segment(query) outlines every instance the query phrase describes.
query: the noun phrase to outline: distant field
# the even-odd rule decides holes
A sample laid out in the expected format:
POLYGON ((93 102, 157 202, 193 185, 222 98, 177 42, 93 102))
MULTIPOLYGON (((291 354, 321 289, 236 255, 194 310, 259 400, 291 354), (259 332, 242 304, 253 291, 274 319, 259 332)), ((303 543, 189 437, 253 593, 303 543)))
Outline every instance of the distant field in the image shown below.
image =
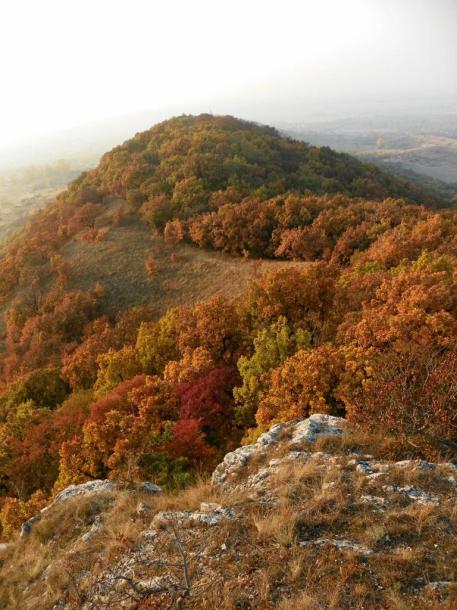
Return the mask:
POLYGON ((320 146, 329 146, 337 150, 346 152, 355 156, 362 160, 374 162, 383 169, 402 175, 434 190, 451 199, 457 192, 457 115, 449 113, 441 116, 428 115, 421 117, 392 116, 366 117, 290 126, 284 130, 293 137, 320 146), (432 182, 439 181, 444 184, 432 182))
POLYGON ((64 186, 57 186, 42 188, 32 188, 19 184, 15 185, 9 186, 0 185, 0 241, 17 227, 23 224, 32 213, 42 208, 60 192, 66 187, 64 186))
POLYGON ((60 192, 66 188, 67 184, 78 176, 85 169, 94 165, 96 161, 92 156, 82 156, 70 160, 59 159, 47 164, 25 166, 14 169, 0 171, 0 241, 15 228, 24 224, 29 216, 36 211, 42 208, 60 192))
POLYGON ((414 144, 401 148, 389 148, 373 149, 357 153, 358 158, 367 158, 373 160, 399 164, 408 169, 446 182, 457 183, 457 139, 440 136, 428 135, 416 135, 414 144))

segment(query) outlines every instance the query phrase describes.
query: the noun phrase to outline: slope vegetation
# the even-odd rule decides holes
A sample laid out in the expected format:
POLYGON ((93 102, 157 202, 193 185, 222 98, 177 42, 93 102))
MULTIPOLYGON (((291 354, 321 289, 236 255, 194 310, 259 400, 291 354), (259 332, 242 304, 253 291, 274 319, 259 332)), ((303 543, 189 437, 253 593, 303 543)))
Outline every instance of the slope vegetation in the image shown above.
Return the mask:
POLYGON ((438 460, 455 457, 457 428, 457 214, 451 210, 434 210, 414 202, 414 190, 404 183, 352 158, 283 138, 274 130, 227 117, 176 117, 137 136, 104 156, 98 168, 81 176, 50 206, 4 244, 0 270, 0 296, 5 315, 0 377, 0 522, 4 539, 14 537, 18 525, 47 503, 50 496, 69 485, 102 478, 131 482, 149 478, 171 490, 185 486, 212 469, 225 453, 243 443, 253 443, 270 425, 319 413, 344 416, 359 430, 382 430, 399 456, 438 460))

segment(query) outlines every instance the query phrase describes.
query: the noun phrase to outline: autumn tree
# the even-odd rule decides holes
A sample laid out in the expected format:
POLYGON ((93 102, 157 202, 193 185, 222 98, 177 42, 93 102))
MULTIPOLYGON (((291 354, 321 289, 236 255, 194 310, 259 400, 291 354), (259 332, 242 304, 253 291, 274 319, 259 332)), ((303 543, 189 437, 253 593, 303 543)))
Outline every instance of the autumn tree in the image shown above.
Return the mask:
POLYGON ((263 426, 298 418, 304 418, 314 413, 326 413, 343 416, 351 403, 355 391, 371 373, 370 354, 359 348, 351 346, 336 348, 326 344, 313 349, 300 350, 272 372, 270 387, 261 400, 256 416, 257 423, 263 426))
POLYGON ((180 351, 178 347, 178 314, 176 309, 171 309, 157 322, 142 323, 139 329, 136 342, 136 350, 138 358, 144 372, 151 374, 158 374, 162 372, 167 362, 178 359, 180 355, 180 351))
POLYGON ((419 437, 421 443, 431 438, 453 441, 457 433, 457 350, 455 343, 449 348, 437 348, 430 345, 414 346, 410 351, 378 353, 373 363, 371 378, 357 390, 347 414, 351 420, 363 429, 382 431, 394 435, 406 442, 408 438, 419 437))
POLYGON ((174 386, 191 383, 197 378, 204 373, 215 367, 215 362, 209 351, 203 347, 198 347, 193 350, 189 348, 185 349, 181 359, 179 360, 170 360, 166 365, 163 372, 164 379, 174 386))
POLYGON ((56 410, 36 406, 31 400, 18 404, 15 409, 10 411, 4 423, 0 425, 0 485, 9 493, 22 498, 28 498, 31 494, 40 489, 49 494, 58 475, 59 453, 62 444, 80 433, 88 412, 89 394, 73 394, 56 410))
POLYGON ((338 333, 340 342, 355 341, 363 347, 393 348, 398 351, 408 351, 411 345, 446 346, 456 333, 457 295, 457 286, 454 275, 454 267, 449 259, 434 257, 425 251, 416 262, 402 264, 391 272, 379 286, 372 300, 363 304, 362 311, 355 316, 348 316, 340 326, 338 333))
POLYGON ((110 349, 107 353, 101 354, 97 357, 98 370, 97 377, 94 387, 95 394, 100 397, 108 392, 117 385, 134 377, 141 372, 142 368, 136 350, 131 346, 125 346, 117 351, 110 349))
POLYGON ((68 221, 67 227, 69 234, 74 234, 84 229, 95 229, 95 222, 97 218, 104 210, 103 206, 97 203, 88 202, 76 208, 72 216, 68 221))
POLYGON ((335 287, 336 271, 327 265, 320 263, 303 269, 295 268, 283 269, 279 271, 267 273, 252 284, 244 305, 246 315, 250 323, 257 328, 274 323, 280 316, 284 316, 292 328, 302 328, 310 333, 312 342, 318 342, 330 332, 327 321, 327 317, 332 307, 335 287))
POLYGON ((157 270, 157 264, 153 257, 149 256, 146 260, 145 263, 145 267, 146 273, 150 278, 154 276, 156 274, 157 270))
POLYGON ((204 432, 209 443, 221 446, 230 439, 234 431, 234 408, 233 389, 239 382, 239 376, 236 370, 224 366, 211 369, 203 373, 191 382, 184 383, 177 387, 176 393, 180 401, 180 412, 181 420, 194 420, 199 422, 200 430, 204 432))
POLYGON ((49 293, 40 300, 36 312, 29 317, 18 316, 14 311, 7 315, 7 354, 5 366, 7 376, 13 370, 21 373, 50 365, 58 365, 64 350, 67 345, 81 340, 85 326, 90 320, 96 318, 97 308, 103 294, 98 286, 86 293, 81 291, 65 292, 58 291, 49 293))
POLYGON ((69 391, 69 387, 62 377, 59 368, 47 367, 49 368, 39 369, 27 374, 8 385, 4 391, 0 395, 0 419, 5 418, 20 404, 30 402, 39 407, 53 409, 63 402, 69 391))
POLYGON ((152 227, 156 227, 163 229, 167 223, 173 218, 173 209, 170 200, 166 194, 151 196, 142 206, 140 212, 143 221, 152 227))
POLYGON ((183 223, 178 219, 168 222, 165 226, 164 231, 164 240, 167 245, 174 245, 180 242, 184 239, 185 235, 185 229, 183 223))
POLYGON ((98 368, 97 359, 99 355, 107 352, 111 349, 117 350, 130 345, 135 345, 137 330, 142 322, 146 323, 153 316, 150 308, 142 306, 127 309, 119 314, 115 320, 110 320, 106 315, 87 324, 84 330, 84 338, 80 344, 68 346, 67 352, 62 359, 62 374, 73 389, 83 388, 87 389, 93 386, 97 378, 97 372, 98 368))
POLYGON ((182 308, 177 311, 177 341, 179 349, 182 353, 187 349, 194 349, 201 346, 208 351, 215 362, 221 360, 227 363, 235 362, 243 345, 245 326, 242 316, 234 304, 219 296, 214 296, 205 301, 201 301, 191 308, 182 308))

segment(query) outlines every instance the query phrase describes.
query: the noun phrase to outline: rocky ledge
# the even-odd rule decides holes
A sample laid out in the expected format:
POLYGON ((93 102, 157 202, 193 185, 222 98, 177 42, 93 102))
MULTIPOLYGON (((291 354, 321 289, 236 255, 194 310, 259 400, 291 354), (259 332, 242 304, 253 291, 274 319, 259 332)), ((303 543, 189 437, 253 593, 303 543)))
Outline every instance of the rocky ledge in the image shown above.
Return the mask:
POLYGON ((57 610, 104 608, 174 607, 196 609, 209 606, 234 589, 233 607, 251 610, 259 608, 351 608, 356 595, 366 587, 365 600, 356 607, 388 607, 397 592, 394 607, 451 608, 456 600, 455 568, 457 555, 454 543, 457 532, 457 467, 451 462, 435 463, 421 459, 394 461, 376 458, 352 441, 345 443, 348 422, 341 418, 317 414, 308 418, 275 425, 252 444, 228 453, 212 474, 211 483, 174 495, 161 494, 158 486, 145 481, 117 508, 115 497, 122 492, 115 482, 100 480, 66 488, 41 513, 24 524, 23 530, 30 535, 36 520, 51 519, 56 506, 78 502, 78 498, 109 494, 115 498, 111 508, 93 517, 85 532, 79 529, 64 553, 56 536, 47 545, 59 550, 40 575, 23 589, 31 594, 40 590, 42 607, 57 610), (68 588, 74 582, 84 594, 77 606, 67 589, 56 595, 56 581, 68 570, 68 588), (355 584, 350 580, 340 582, 341 574, 358 574, 355 584), (304 605, 304 593, 316 602, 304 605), (266 573, 277 575, 266 586, 266 573), (81 566, 81 556, 89 563, 81 566))

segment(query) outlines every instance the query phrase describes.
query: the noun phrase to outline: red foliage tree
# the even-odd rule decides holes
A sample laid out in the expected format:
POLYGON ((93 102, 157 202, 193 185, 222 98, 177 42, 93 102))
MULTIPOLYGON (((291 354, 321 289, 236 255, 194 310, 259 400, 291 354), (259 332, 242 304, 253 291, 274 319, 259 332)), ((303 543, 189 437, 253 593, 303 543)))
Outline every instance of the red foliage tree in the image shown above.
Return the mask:
POLYGON ((202 431, 199 419, 184 419, 176 422, 173 428, 171 441, 167 444, 164 447, 172 457, 186 457, 194 463, 203 465, 208 463, 215 454, 215 449, 206 443, 205 435, 202 431))
POLYGON ((195 420, 199 422, 209 441, 221 444, 228 440, 233 432, 234 424, 233 411, 234 407, 233 388, 241 382, 239 374, 236 370, 226 367, 217 367, 204 373, 191 383, 182 384, 177 388, 176 393, 180 400, 180 412, 182 420, 195 420))

